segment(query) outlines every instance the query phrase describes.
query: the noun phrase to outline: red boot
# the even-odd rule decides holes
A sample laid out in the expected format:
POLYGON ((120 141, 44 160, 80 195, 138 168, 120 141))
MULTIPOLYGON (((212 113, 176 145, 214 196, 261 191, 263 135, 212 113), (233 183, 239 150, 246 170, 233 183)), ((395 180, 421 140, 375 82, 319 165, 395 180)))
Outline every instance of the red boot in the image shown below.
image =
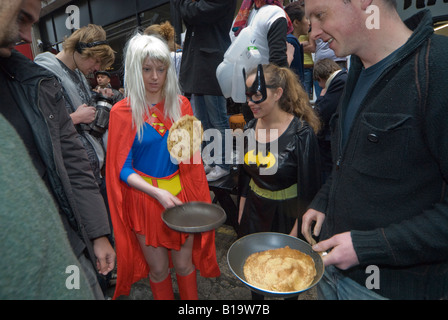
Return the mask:
POLYGON ((180 299, 183 300, 198 300, 197 285, 197 279, 196 270, 195 270, 186 276, 181 276, 177 274, 176 275, 177 280, 179 289, 180 299))
POLYGON ((168 274, 167 278, 164 280, 160 282, 154 282, 150 280, 152 279, 149 280, 152 293, 153 293, 154 300, 174 300, 174 295, 172 286, 172 282, 170 274, 168 274))

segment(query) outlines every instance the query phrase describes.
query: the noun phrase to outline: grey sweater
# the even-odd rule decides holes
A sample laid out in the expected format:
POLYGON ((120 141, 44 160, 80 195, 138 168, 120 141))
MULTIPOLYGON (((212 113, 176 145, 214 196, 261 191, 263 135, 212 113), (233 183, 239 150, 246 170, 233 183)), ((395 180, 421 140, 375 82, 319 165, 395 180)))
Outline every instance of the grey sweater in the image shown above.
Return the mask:
POLYGON ((0 251, 2 255, 0 261, 0 299, 17 299, 21 300, 30 299, 93 299, 93 295, 80 265, 72 250, 58 212, 46 186, 38 175, 20 138, 10 124, 0 115, 0 166, 0 251), (70 270, 79 270, 79 289, 73 288, 77 281, 75 271, 70 270))

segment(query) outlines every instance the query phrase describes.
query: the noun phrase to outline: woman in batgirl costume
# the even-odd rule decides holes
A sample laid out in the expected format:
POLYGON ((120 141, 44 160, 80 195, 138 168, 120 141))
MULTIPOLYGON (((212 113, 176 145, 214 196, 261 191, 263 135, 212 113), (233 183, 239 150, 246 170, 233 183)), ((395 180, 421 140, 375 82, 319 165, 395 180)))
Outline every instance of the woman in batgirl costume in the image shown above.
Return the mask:
MULTIPOLYGON (((316 134, 320 127, 320 121, 309 103, 308 97, 295 74, 289 69, 271 64, 267 65, 259 65, 257 69, 249 72, 246 79, 246 93, 248 104, 255 118, 246 124, 244 135, 244 160, 240 168, 239 187, 239 224, 238 233, 239 237, 258 232, 279 232, 298 236, 297 231, 301 224, 301 218, 314 196, 320 188, 320 157, 316 134)), ((254 300, 264 298, 259 294, 251 292, 254 300)))
POLYGON ((320 121, 310 105, 308 97, 295 74, 289 69, 270 64, 261 66, 248 73, 246 80, 246 93, 248 104, 255 117, 245 126, 244 160, 240 173, 239 189, 240 195, 238 237, 257 232, 279 232, 289 234, 295 229, 295 236, 298 236, 296 230, 309 203, 320 188, 320 157, 316 134, 320 127, 320 121))
POLYGON ((177 163, 170 155, 167 148, 168 133, 172 124, 185 115, 194 115, 188 99, 180 95, 175 69, 171 61, 170 52, 165 42, 157 37, 137 34, 129 40, 125 54, 125 99, 114 105, 111 111, 109 128, 106 179, 109 200, 116 243, 117 261, 117 281, 114 299, 121 295, 128 295, 132 284, 137 281, 148 276, 154 299, 169 300, 174 298, 170 269, 174 267, 178 283, 180 298, 188 300, 197 299, 196 269, 205 277, 217 277, 220 273, 216 258, 214 231, 191 234, 174 231, 164 224, 161 217, 162 212, 167 208, 191 201, 211 202, 207 181, 202 163, 177 163))

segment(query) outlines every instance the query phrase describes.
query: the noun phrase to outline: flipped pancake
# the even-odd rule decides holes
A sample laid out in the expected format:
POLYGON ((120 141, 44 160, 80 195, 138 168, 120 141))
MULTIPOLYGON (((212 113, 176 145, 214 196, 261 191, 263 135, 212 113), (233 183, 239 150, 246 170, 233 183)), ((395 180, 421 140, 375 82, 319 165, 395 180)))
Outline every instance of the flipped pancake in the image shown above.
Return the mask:
POLYGON ((181 162, 188 160, 198 151, 201 149, 203 131, 201 123, 196 117, 189 115, 185 115, 173 124, 170 129, 167 142, 167 147, 172 157, 181 162))
POLYGON ((251 254, 247 259, 243 268, 244 275, 248 283, 258 288, 271 291, 282 292, 293 292, 302 290, 308 288, 313 281, 316 274, 315 264, 311 257, 299 251, 286 246, 286 248, 272 249, 251 254))

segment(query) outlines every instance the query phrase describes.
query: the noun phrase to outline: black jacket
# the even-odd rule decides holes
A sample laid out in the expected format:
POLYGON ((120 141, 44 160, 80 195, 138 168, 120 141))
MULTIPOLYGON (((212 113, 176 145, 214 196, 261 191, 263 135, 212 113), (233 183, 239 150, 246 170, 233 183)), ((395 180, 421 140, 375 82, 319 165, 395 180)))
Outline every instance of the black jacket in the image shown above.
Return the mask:
POLYGON ((320 171, 320 156, 316 137, 313 130, 308 123, 295 116, 285 131, 275 141, 265 144, 257 142, 255 138, 255 129, 258 119, 253 119, 246 124, 244 135, 244 160, 239 169, 238 196, 247 198, 244 216, 238 231, 239 236, 253 232, 270 231, 290 233, 297 217, 300 231, 301 227, 301 218, 304 213, 321 186, 320 171), (249 197, 251 180, 259 187, 266 190, 274 191, 283 190, 297 183, 297 197, 293 199, 271 201, 261 196, 249 197), (275 164, 269 169, 276 169, 272 172, 267 171, 265 154, 268 155, 272 152, 275 162, 270 156, 267 165, 275 164), (251 223, 247 222, 256 217, 251 223))
POLYGON ((182 61, 180 71, 180 82, 182 91, 188 94, 223 95, 216 77, 216 70, 219 64, 223 61, 223 57, 225 52, 231 43, 229 34, 236 8, 236 0, 203 0, 199 1, 185 0, 179 0, 177 3, 181 16, 187 28, 184 46, 183 45, 182 61))
POLYGON ((433 35, 432 18, 428 10, 415 15, 408 25, 414 32, 410 39, 397 52, 395 57, 369 91, 354 119, 348 139, 343 148, 341 144, 341 125, 345 110, 362 68, 362 63, 358 57, 352 56, 350 71, 340 106, 330 124, 332 131, 332 149, 334 165, 332 175, 313 201, 311 207, 326 214, 321 240, 349 230, 360 265, 346 270, 345 274, 364 286, 370 274, 366 273, 366 266, 375 265, 379 268, 380 289, 374 291, 391 299, 431 299, 448 298, 448 198, 444 190, 448 176, 448 82, 447 37, 433 35))
POLYGON ((62 219, 75 254, 80 255, 86 248, 93 263, 97 261, 94 255, 91 241, 99 237, 109 235, 110 231, 107 213, 104 202, 92 173, 86 152, 80 140, 69 115, 66 110, 61 87, 58 81, 52 73, 34 63, 14 50, 10 58, 0 58, 0 64, 11 79, 8 83, 9 87, 15 98, 18 106, 31 127, 36 145, 47 170, 48 179, 51 186, 51 192, 60 211, 62 219))
POLYGON ((322 158, 322 168, 326 174, 331 172, 332 165, 331 152, 331 135, 329 123, 331 118, 336 111, 347 80, 347 72, 341 70, 332 80, 324 96, 319 96, 315 102, 315 109, 318 114, 323 126, 321 130, 317 135, 322 158))

